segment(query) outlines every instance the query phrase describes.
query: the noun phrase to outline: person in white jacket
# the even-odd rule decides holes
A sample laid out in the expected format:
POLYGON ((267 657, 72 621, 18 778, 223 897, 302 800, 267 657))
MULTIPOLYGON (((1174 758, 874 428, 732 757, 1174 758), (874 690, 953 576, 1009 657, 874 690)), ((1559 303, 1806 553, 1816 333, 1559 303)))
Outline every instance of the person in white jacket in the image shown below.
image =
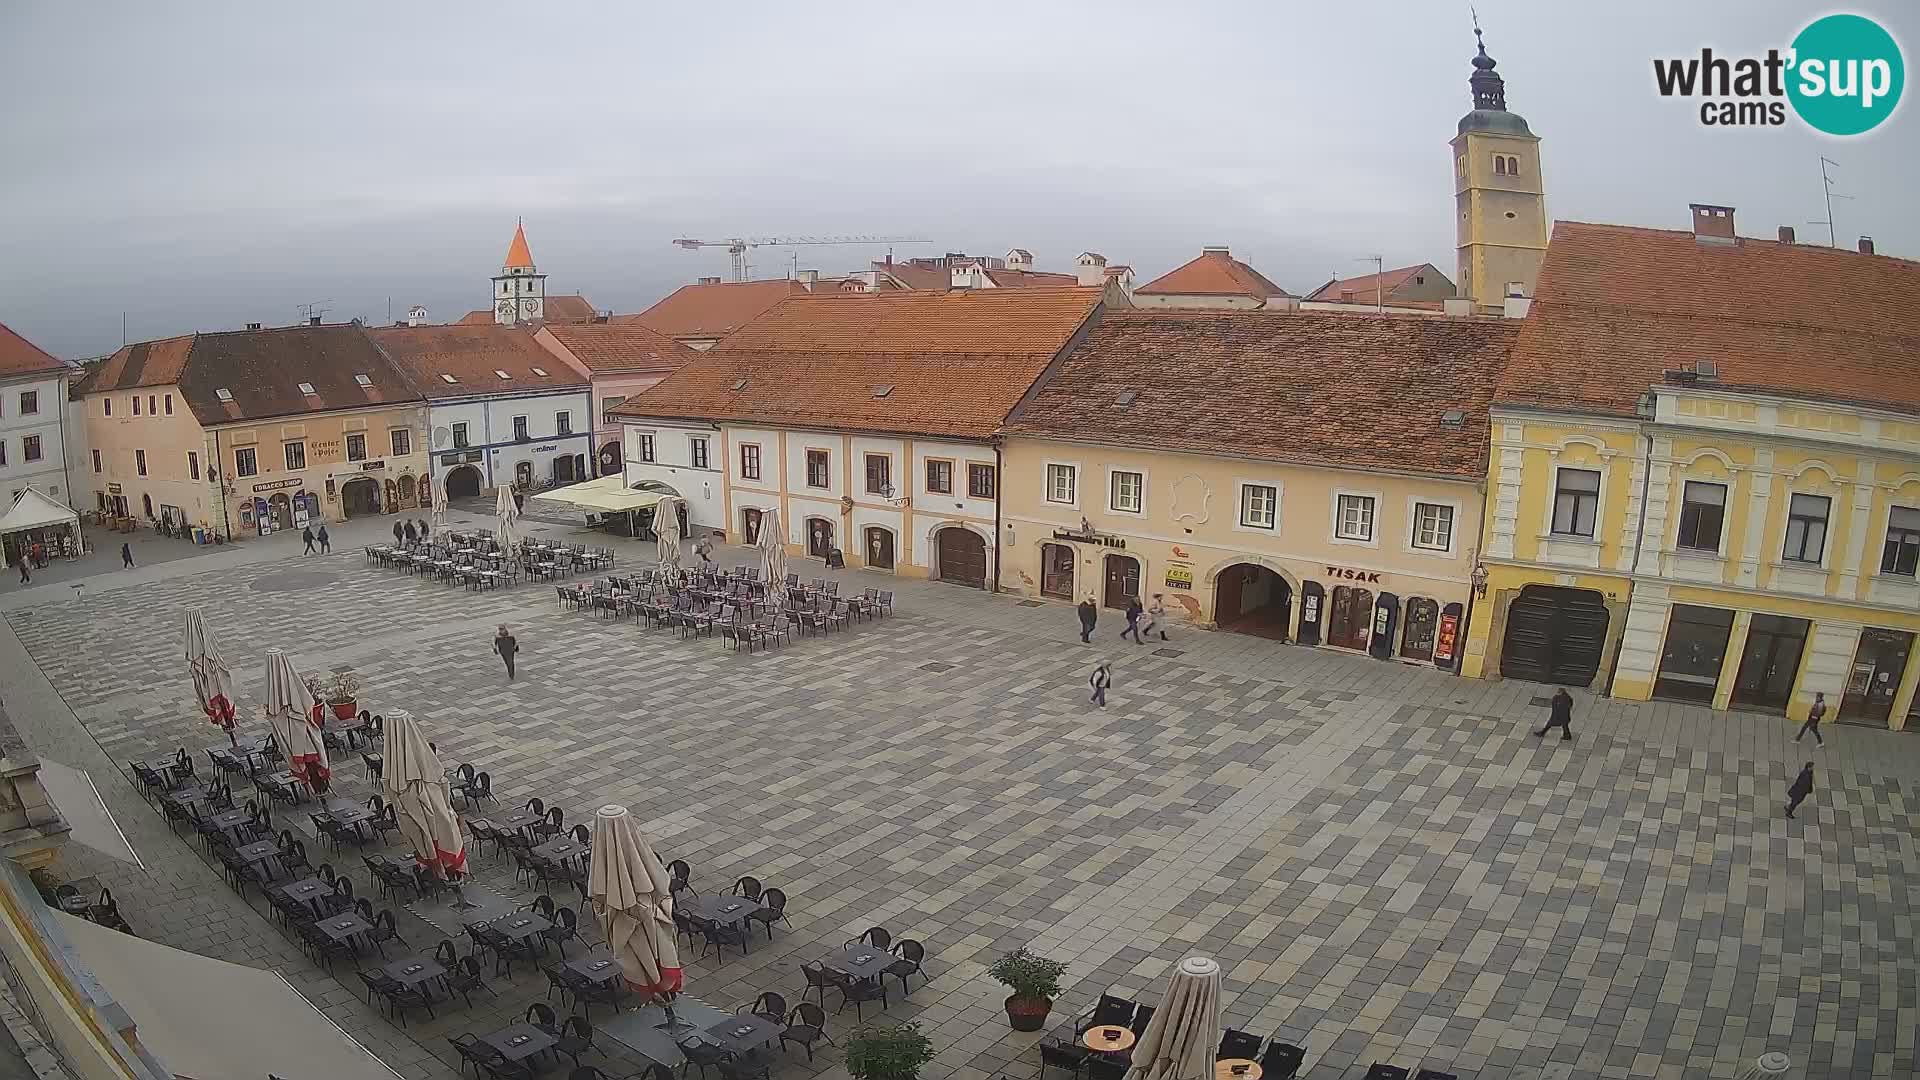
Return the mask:
POLYGON ((1141 633, 1142 637, 1157 632, 1160 641, 1169 640, 1165 628, 1167 620, 1167 610, 1164 603, 1164 594, 1155 593, 1152 598, 1152 603, 1146 608, 1146 623, 1141 633))

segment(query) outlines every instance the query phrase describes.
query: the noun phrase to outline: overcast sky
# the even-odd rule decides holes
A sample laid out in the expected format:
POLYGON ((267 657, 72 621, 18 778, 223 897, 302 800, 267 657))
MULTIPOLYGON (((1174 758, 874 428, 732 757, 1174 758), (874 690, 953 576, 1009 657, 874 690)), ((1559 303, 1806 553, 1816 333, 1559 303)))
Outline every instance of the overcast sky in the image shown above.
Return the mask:
MULTIPOLYGON (((1135 267, 1141 283, 1218 243, 1296 292, 1371 268, 1362 257, 1453 267, 1449 139, 1466 109, 1473 42, 1466 0, 1375 0, 1357 4, 1058 2, 700 4, 570 3, 84 4, 16 1, 1 7, 0 319, 62 357, 94 356, 131 339, 298 319, 297 304, 325 300, 329 321, 426 305, 437 322, 483 306, 519 215, 552 294, 581 291, 600 308, 635 311, 698 275, 728 273, 725 252, 675 249, 674 236, 897 234, 930 238, 896 255, 1031 248, 1042 269, 1064 269, 1086 248, 1135 267)), ((1655 96, 1651 57, 1783 48, 1814 9, 1781 0, 1584 4, 1481 0, 1480 16, 1514 110, 1542 137, 1551 217, 1687 228, 1690 200, 1735 204, 1742 233, 1769 236, 1784 222, 1824 239, 1818 155, 1838 160, 1840 243, 1874 234, 1881 252, 1920 258, 1920 120, 1911 101, 1872 137, 1832 141, 1801 127, 1706 130, 1691 105, 1655 96)), ((1893 29, 1915 64, 1920 8, 1886 1, 1853 6, 1893 29)), ((799 248, 799 267, 849 271, 884 249, 799 248)), ((756 276, 785 276, 789 250, 760 249, 756 276)))

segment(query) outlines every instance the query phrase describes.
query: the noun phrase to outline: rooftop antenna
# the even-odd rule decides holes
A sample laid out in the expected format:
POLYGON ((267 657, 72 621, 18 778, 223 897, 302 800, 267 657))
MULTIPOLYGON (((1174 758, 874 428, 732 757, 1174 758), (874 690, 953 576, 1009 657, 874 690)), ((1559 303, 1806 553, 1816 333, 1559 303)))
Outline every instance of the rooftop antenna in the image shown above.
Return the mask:
POLYGON ((1837 193, 1832 189, 1835 181, 1828 173, 1828 167, 1838 168, 1838 163, 1821 156, 1819 160, 1821 164, 1821 171, 1827 216, 1825 220, 1808 222, 1811 224, 1823 224, 1828 227, 1830 247, 1837 247, 1836 233, 1832 203, 1833 199, 1851 200, 1853 196, 1837 193))
POLYGON ((312 323, 315 318, 322 317, 330 309, 324 306, 331 302, 327 300, 309 302, 296 305, 301 314, 303 324, 312 323))
POLYGON ((1355 261, 1374 263, 1375 271, 1376 314, 1384 314, 1383 274, 1383 255, 1372 255, 1361 257, 1355 261))

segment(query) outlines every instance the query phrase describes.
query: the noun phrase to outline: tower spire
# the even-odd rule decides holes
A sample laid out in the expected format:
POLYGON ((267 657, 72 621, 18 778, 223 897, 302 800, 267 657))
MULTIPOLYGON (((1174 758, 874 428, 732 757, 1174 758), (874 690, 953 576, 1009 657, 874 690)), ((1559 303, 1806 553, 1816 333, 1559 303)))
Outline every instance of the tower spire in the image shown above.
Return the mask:
POLYGON ((1470 78, 1475 110, 1505 111, 1504 81, 1496 71, 1496 61, 1486 51, 1481 29, 1478 25, 1476 12, 1474 18, 1474 30, 1477 46, 1477 54, 1472 61, 1474 72, 1470 78))
POLYGON ((534 265, 524 233, 523 219, 517 219, 516 229, 503 265, 507 269, 532 269, 534 265))

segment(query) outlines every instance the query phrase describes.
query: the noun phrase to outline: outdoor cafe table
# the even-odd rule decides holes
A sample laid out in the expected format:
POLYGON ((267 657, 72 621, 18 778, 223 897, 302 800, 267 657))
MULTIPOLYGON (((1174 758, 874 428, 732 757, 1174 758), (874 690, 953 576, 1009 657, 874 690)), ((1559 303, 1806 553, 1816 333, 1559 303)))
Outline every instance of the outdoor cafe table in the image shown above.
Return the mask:
POLYGON ((1129 1028, 1117 1025, 1104 1025, 1088 1028, 1083 1037, 1083 1044, 1090 1049, 1102 1053, 1118 1053, 1129 1049, 1136 1043, 1136 1036, 1129 1028))
POLYGON ((370 726, 370 719, 364 720, 356 715, 346 720, 335 720, 328 725, 329 729, 345 736, 350 747, 356 747, 360 744, 358 736, 370 726))
POLYGON ((551 1048, 557 1043, 555 1037, 530 1024, 519 1023, 487 1036, 482 1041, 498 1052, 509 1062, 519 1062, 551 1048))
POLYGON ((302 801, 302 793, 306 788, 305 781, 285 769, 265 776, 266 780, 284 787, 291 791, 296 801, 302 801))
POLYGON ((285 886, 281 893, 293 901, 311 904, 332 893, 332 887, 316 876, 302 879, 285 886))
POLYGON ((277 857, 280 853, 275 841, 267 838, 235 849, 237 857, 246 864, 262 863, 277 857))
POLYGON ((746 1054, 755 1048, 778 1038, 787 1028, 764 1017, 750 1013, 741 1013, 729 1017, 704 1029, 702 1033, 709 1041, 737 1054, 746 1054))
POLYGON ((603 946, 567 964, 568 969, 586 979, 596 983, 604 982, 623 976, 623 968, 619 961, 603 946))
POLYGON ((445 976, 446 970, 435 957, 423 954, 400 959, 382 968, 383 974, 401 985, 410 988, 445 976))
POLYGON ((676 1043, 689 1035, 728 1021, 729 1015, 694 998, 683 995, 675 1003, 675 1015, 680 1025, 671 1033, 660 1026, 665 1023, 665 1012, 660 1006, 647 1006, 622 1012, 607 1023, 594 1025, 596 1033, 612 1039, 650 1061, 676 1068, 687 1060, 676 1043))
MULTIPOLYGON (((720 924, 729 925, 741 922, 765 908, 760 903, 740 896, 721 894, 695 897, 683 907, 687 913, 720 924)), ((887 963, 898 958, 889 956, 887 963)))
POLYGON ((1214 1073, 1215 1080, 1260 1080, 1263 1074, 1263 1069, 1258 1063, 1250 1059, 1236 1058, 1221 1058, 1216 1061, 1214 1073))
POLYGON ((319 921, 316 926, 331 939, 337 942, 347 942, 357 935, 372 929, 371 925, 357 914, 345 914, 327 918, 319 921))
POLYGON ((201 805, 211 801, 212 795, 202 789, 194 787, 188 787, 165 793, 161 796, 163 800, 183 807, 201 805))
POLYGON ((860 980, 872 979, 881 976, 888 966, 900 958, 887 951, 868 944, 860 944, 844 948, 830 955, 822 962, 830 969, 860 980))
POLYGON ((551 862, 560 862, 585 853, 587 848, 571 838, 560 837, 532 849, 532 853, 551 862))
POLYGON ((326 816, 339 824, 352 826, 357 836, 365 837, 360 827, 364 823, 374 819, 375 815, 367 808, 351 804, 337 807, 330 803, 326 816))
POLYGON ((209 824, 222 831, 229 831, 251 824, 252 818, 248 811, 241 809, 233 809, 216 814, 207 819, 209 824))
POLYGON ((529 913, 519 913, 502 916, 487 924, 492 929, 516 941, 523 941, 538 935, 554 925, 542 916, 529 913))
POLYGON ((544 816, 527 811, 523 809, 498 818, 487 819, 487 823, 509 831, 517 831, 532 827, 544 821, 544 816))

